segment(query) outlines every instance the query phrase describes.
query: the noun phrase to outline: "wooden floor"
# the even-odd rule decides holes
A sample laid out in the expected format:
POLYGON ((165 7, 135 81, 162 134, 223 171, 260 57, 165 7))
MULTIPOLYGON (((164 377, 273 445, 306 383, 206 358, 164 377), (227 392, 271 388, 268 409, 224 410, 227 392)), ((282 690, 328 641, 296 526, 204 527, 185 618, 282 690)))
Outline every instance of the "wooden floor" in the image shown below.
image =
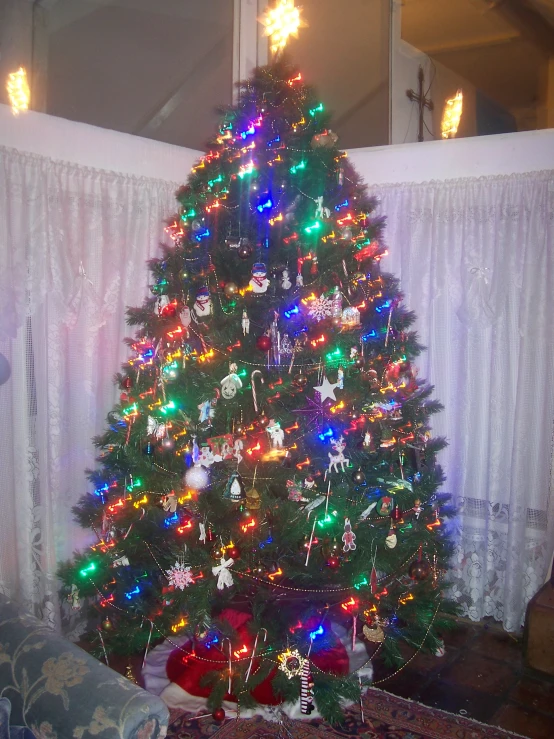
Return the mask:
MULTIPOLYGON (((536 739, 554 739, 554 678, 525 667, 522 637, 509 634, 493 623, 477 624, 458 622, 457 629, 445 635, 446 655, 440 658, 420 653, 395 677, 375 686, 400 696, 406 697, 451 713, 456 713, 536 739)), ((376 661, 375 666, 375 682, 390 671, 376 661)))

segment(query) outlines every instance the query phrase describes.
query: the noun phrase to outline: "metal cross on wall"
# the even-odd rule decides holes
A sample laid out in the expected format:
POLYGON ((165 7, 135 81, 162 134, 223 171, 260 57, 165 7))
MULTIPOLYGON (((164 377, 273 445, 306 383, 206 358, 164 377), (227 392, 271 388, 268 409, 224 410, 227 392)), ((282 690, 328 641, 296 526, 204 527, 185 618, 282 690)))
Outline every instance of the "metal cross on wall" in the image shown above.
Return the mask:
POLYGON ((411 89, 406 91, 406 95, 412 102, 416 102, 418 105, 418 142, 423 142, 424 111, 426 107, 432 112, 434 105, 430 98, 427 98, 423 90, 424 80, 424 74, 423 67, 419 65, 418 76, 418 93, 411 89))

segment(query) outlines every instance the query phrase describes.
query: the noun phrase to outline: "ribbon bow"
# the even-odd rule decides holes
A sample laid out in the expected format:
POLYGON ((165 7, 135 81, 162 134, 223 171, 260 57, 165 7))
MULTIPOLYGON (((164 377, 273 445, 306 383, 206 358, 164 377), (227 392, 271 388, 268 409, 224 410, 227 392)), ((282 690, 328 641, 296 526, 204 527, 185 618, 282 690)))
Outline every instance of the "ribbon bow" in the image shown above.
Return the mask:
POLYGON ((233 583, 232 573, 228 569, 234 564, 234 560, 231 558, 227 560, 222 556, 220 559, 220 565, 212 568, 212 572, 214 576, 218 576, 217 587, 218 590, 222 590, 226 587, 232 587, 233 583))

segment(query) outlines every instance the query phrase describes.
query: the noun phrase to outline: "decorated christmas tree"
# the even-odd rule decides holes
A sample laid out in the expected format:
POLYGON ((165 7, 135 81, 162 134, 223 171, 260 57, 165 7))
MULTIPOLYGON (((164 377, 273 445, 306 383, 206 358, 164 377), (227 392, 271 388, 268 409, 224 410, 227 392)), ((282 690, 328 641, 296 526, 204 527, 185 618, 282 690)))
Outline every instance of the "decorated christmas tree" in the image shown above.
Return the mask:
POLYGON ((130 357, 118 377, 121 401, 109 412, 107 431, 97 440, 99 467, 90 473, 91 489, 75 509, 80 524, 93 529, 98 541, 62 570, 74 602, 88 597, 101 625, 96 634, 98 654, 144 652, 163 640, 175 646, 174 670, 185 671, 188 692, 206 695, 215 714, 224 700, 239 700, 241 707, 301 700, 302 711, 309 715, 313 708, 333 722, 341 716, 341 699, 357 700, 364 683, 359 672, 378 651, 394 672, 419 648, 437 651, 450 607, 444 597, 442 580, 449 552, 437 491, 443 477, 434 457, 444 442, 430 437, 429 416, 441 409, 412 362, 421 350, 396 279, 381 270, 384 223, 329 126, 327 112, 297 71, 282 60, 257 70, 240 88, 239 104, 225 111, 217 134, 177 195, 178 211, 167 227, 171 243, 150 263, 151 293, 141 307, 128 310, 128 321, 137 333, 129 341, 130 357))

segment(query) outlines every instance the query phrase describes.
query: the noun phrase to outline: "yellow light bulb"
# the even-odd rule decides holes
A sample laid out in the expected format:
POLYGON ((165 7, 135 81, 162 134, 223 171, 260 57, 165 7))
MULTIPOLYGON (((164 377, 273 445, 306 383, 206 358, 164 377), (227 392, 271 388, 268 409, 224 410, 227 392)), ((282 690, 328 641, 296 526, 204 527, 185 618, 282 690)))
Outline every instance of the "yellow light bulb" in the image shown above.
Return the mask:
POLYGON ((443 138, 447 138, 454 137, 457 132, 463 108, 463 95, 462 90, 458 90, 454 98, 452 98, 446 101, 441 122, 441 133, 443 138))
POLYGON ((20 111, 25 111, 29 109, 30 93, 26 70, 21 66, 17 72, 13 72, 8 75, 6 86, 13 114, 18 115, 20 111))

